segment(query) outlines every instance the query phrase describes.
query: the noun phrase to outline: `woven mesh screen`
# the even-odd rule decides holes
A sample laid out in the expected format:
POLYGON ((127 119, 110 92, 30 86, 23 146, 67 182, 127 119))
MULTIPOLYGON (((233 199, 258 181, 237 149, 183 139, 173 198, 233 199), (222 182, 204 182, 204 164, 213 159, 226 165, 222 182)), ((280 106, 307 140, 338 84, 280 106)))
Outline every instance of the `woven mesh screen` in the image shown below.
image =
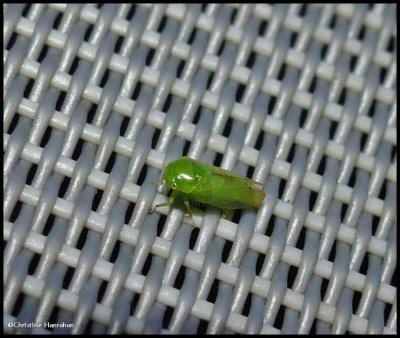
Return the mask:
POLYGON ((18 333, 396 333, 396 62, 396 4, 353 5, 183 4, 158 5, 138 4, 70 5, 58 4, 4 4, 4 128, 3 132, 4 180, 4 332, 18 333), (180 204, 149 212, 156 204, 167 202, 167 192, 157 186, 165 163, 184 155, 245 175, 263 183, 266 196, 260 208, 237 210, 231 218, 224 218, 220 209, 210 207, 194 211, 195 228, 180 204))

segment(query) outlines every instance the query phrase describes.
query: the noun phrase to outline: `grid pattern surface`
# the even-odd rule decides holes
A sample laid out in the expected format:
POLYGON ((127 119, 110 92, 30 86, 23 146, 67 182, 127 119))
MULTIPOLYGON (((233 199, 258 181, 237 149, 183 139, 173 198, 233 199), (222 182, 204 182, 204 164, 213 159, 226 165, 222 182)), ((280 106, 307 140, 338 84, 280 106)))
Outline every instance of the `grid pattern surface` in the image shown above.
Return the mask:
POLYGON ((396 333, 396 99, 396 4, 353 5, 183 4, 106 4, 102 5, 4 4, 4 133, 4 331, 16 333, 396 333), (221 211, 212 207, 194 212, 195 228, 179 206, 159 208, 153 215, 149 210, 168 198, 155 184, 165 164, 183 154, 245 175, 263 183, 266 196, 261 208, 237 211, 231 220, 221 217, 221 211))

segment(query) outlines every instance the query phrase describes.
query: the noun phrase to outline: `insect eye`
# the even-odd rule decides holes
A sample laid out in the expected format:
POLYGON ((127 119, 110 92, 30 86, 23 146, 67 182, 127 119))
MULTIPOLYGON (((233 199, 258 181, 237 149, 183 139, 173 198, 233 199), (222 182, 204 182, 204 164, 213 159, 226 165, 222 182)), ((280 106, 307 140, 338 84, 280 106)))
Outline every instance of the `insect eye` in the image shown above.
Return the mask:
POLYGON ((173 189, 176 189, 177 187, 176 183, 174 181, 173 185, 173 189))

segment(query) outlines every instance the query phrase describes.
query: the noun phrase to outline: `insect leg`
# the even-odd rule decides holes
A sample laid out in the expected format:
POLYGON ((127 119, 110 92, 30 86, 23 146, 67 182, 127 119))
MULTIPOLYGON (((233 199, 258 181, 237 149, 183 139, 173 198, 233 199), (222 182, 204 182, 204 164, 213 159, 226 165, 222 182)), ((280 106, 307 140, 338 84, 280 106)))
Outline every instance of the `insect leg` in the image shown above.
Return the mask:
POLYGON ((184 204, 191 219, 193 224, 192 226, 193 230, 196 226, 196 223, 194 221, 194 219, 193 219, 191 210, 189 201, 185 195, 184 196, 184 204))
POLYGON ((223 209, 223 213, 222 217, 230 221, 231 221, 234 213, 234 210, 227 209, 223 209))
POLYGON ((168 202, 164 203, 158 204, 153 208, 155 209, 149 210, 150 215, 151 214, 153 214, 158 207, 162 207, 171 205, 174 201, 178 193, 177 191, 173 191, 170 197, 168 198, 168 202))
POLYGON ((164 181, 162 180, 154 180, 150 182, 158 186, 164 183, 164 181))

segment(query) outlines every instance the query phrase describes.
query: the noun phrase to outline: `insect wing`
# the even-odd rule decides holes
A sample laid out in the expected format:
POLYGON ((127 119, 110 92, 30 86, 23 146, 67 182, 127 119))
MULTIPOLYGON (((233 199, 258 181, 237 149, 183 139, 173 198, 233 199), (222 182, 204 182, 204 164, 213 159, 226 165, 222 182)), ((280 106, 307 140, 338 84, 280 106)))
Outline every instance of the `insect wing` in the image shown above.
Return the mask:
POLYGON ((255 189, 249 186, 249 181, 240 176, 230 176, 219 173, 211 173, 206 181, 201 184, 197 185, 196 190, 191 193, 191 198, 223 209, 235 209, 257 207, 259 206, 264 197, 264 191, 255 189))
POLYGON ((263 184, 259 182, 253 180, 236 173, 214 166, 199 162, 199 164, 200 164, 207 168, 213 175, 217 175, 221 176, 225 178, 229 178, 233 180, 235 180, 246 183, 249 188, 256 190, 262 190, 263 188, 263 184))

